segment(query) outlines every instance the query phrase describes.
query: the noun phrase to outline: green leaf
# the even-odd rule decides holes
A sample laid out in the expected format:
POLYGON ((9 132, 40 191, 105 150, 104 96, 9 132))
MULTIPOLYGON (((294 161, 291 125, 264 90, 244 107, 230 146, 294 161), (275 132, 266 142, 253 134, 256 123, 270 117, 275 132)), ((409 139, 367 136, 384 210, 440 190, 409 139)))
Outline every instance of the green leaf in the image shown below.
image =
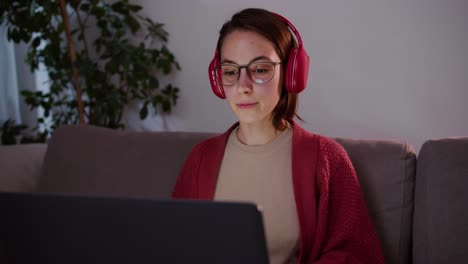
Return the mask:
POLYGON ((80 0, 68 0, 68 1, 73 8, 76 9, 80 3, 82 1, 80 0))
POLYGON ((172 108, 170 101, 166 100, 165 99, 162 103, 162 108, 163 112, 166 112, 167 113, 171 111, 171 106, 172 108))
POLYGON ((15 43, 19 43, 21 41, 21 37, 19 32, 15 29, 14 28, 11 32, 11 40, 12 38, 15 43))
POLYGON ((36 37, 33 39, 32 46, 32 47, 37 48, 40 44, 41 42, 41 38, 40 37, 36 37))
POLYGON ((137 12, 141 10, 142 8, 141 6, 137 5, 128 5, 128 8, 133 12, 137 12))
POLYGON ((140 111, 139 114, 141 120, 145 119, 147 117, 148 113, 148 105, 146 102, 140 111))
POLYGON ((89 4, 85 3, 83 3, 79 8, 80 10, 84 12, 88 12, 89 8, 90 8, 89 4))
POLYGON ((116 73, 118 69, 119 65, 114 60, 110 60, 107 64, 106 62, 105 68, 107 72, 108 71, 110 73, 116 73))
POLYGON ((120 1, 118 1, 111 5, 111 8, 116 12, 122 14, 128 14, 128 10, 126 8, 124 3, 120 1))
POLYGON ((133 17, 129 15, 127 15, 126 17, 125 15, 124 21, 130 29, 132 33, 136 33, 140 28, 140 25, 138 21, 133 17))
POLYGON ((27 97, 32 96, 33 93, 29 90, 21 90, 20 93, 22 96, 27 97))
POLYGON ((159 83, 158 79, 154 78, 156 77, 150 76, 149 79, 149 86, 154 89, 157 89, 159 87, 159 83))

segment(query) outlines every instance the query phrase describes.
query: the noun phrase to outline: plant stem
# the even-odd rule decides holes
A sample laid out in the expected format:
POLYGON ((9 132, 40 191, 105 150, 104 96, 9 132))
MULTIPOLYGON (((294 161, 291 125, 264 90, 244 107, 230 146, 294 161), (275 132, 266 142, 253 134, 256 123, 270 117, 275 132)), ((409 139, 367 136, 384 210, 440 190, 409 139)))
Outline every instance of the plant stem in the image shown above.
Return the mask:
MULTIPOLYGON (((128 70, 122 69, 124 70, 123 81, 124 82, 123 86, 125 90, 126 98, 126 100, 128 100, 130 92, 130 88, 128 84, 128 70)), ((117 124, 120 124, 120 122, 122 118, 124 109, 125 109, 125 105, 122 109, 120 109, 117 120, 117 124)), ((122 83, 121 84, 122 86, 122 83)))
POLYGON ((77 68, 75 64, 76 60, 76 53, 73 42, 71 33, 71 29, 69 17, 66 10, 66 5, 65 0, 59 0, 59 4, 65 28, 68 45, 70 56, 72 71, 72 82, 76 92, 78 110, 79 124, 85 124, 84 117, 84 110, 82 98, 82 92, 78 84, 78 72, 77 68))
MULTIPOLYGON (((83 24, 78 8, 76 8, 75 11, 77 15, 78 24, 80 28, 82 36, 82 39, 86 55, 89 60, 90 56, 90 55, 88 47, 87 40, 85 32, 86 20, 83 24)), ((89 118, 88 116, 89 123, 93 123, 93 114, 94 110, 93 105, 93 96, 89 96, 89 118)), ((89 81, 87 76, 85 73, 85 84, 87 89, 91 89, 93 88, 89 86, 89 81)))

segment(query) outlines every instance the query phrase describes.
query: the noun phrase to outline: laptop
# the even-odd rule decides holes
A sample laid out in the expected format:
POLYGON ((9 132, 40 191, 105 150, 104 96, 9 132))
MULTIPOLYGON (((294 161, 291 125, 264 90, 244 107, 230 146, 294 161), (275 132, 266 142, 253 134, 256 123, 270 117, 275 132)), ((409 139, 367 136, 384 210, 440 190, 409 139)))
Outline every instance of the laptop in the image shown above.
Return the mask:
POLYGON ((166 263, 268 263, 268 257, 261 211, 253 204, 245 203, 181 200, 157 200, 68 195, 20 193, 0 193, 0 262, 13 264, 36 263, 166 263))

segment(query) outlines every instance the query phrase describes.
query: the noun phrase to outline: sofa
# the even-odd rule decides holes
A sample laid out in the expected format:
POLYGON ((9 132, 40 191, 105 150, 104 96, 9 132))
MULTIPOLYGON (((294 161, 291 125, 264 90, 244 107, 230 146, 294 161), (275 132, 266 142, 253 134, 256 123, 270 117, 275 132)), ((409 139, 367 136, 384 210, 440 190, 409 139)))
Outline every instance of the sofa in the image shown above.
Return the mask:
MULTIPOLYGON (((468 263, 468 137, 427 140, 417 155, 411 146, 402 141, 380 140, 358 140, 346 138, 334 138, 347 151, 356 170, 367 206, 381 243, 387 263, 424 264, 453 263, 468 263)), ((33 192, 158 199, 169 198, 179 172, 188 153, 195 144, 215 133, 177 132, 138 132, 120 131, 85 125, 79 125, 58 127, 47 144, 0 146, 0 192, 33 192)))

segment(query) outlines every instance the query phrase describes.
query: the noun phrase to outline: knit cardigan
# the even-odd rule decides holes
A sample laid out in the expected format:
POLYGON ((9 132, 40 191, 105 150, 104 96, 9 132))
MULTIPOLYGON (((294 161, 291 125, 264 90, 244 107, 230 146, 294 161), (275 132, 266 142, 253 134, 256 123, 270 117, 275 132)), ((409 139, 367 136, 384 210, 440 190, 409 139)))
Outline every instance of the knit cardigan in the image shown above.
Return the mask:
MULTIPOLYGON (((344 149, 336 142, 326 137, 310 133, 300 127, 297 123, 293 122, 292 155, 292 168, 293 186, 300 229, 299 263, 333 264, 344 263, 385 263, 379 241, 368 213, 360 188, 357 176, 350 160, 344 149)), ((237 124, 235 124, 223 134, 208 139, 196 145, 190 153, 181 171, 172 194, 172 198, 213 200, 219 171, 228 137, 237 124)))

